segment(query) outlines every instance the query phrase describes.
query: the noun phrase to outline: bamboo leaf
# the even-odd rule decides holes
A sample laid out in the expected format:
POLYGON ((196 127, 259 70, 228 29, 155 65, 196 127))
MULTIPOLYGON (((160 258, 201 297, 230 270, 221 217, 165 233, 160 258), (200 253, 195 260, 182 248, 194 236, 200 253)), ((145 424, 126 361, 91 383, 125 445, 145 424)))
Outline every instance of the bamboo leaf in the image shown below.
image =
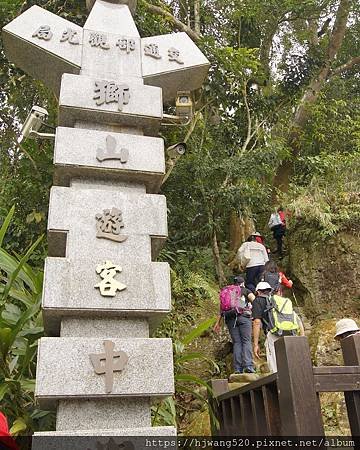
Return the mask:
POLYGON ((2 225, 0 229, 0 247, 2 247, 3 240, 11 221, 14 214, 15 208, 15 204, 10 210, 2 225))
POLYGON ((215 324, 216 320, 216 318, 212 318, 203 322, 198 326, 192 330, 182 339, 182 344, 187 345, 206 331, 215 324))

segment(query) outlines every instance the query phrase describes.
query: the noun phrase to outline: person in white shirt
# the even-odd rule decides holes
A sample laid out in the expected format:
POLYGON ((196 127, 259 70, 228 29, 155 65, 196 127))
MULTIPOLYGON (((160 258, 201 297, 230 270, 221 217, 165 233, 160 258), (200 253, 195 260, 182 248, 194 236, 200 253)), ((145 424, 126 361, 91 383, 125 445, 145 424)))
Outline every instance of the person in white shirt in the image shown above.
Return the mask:
POLYGON ((253 235, 248 238, 247 242, 243 243, 238 250, 236 258, 244 268, 246 272, 246 287, 255 293, 255 288, 258 282, 259 281, 265 265, 269 260, 267 251, 264 245, 256 241, 256 237, 257 236, 253 235))

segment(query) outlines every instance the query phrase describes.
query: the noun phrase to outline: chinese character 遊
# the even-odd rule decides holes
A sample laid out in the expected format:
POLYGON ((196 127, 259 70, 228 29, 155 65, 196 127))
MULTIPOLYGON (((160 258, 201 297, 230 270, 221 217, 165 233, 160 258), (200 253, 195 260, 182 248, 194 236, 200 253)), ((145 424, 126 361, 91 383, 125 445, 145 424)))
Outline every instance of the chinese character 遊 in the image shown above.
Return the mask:
POLYGON ((152 57, 156 59, 160 59, 162 58, 160 54, 159 53, 159 48, 157 44, 151 43, 150 44, 146 44, 144 47, 144 53, 147 57, 148 56, 152 57))
POLYGON ((38 39, 42 39, 47 41, 51 39, 53 35, 50 26, 46 25, 41 25, 32 35, 32 37, 37 37, 38 39))
POLYGON ((184 63, 180 58, 180 51, 172 47, 168 49, 168 53, 169 61, 174 61, 178 63, 179 64, 184 64, 184 63))
POLYGON ((99 274, 102 279, 102 281, 98 283, 93 287, 99 288, 102 296, 108 296, 115 297, 117 290, 121 291, 126 289, 126 285, 123 284, 114 279, 117 272, 122 272, 122 268, 119 266, 114 264, 110 261, 106 261, 102 264, 99 264, 96 268, 96 273, 99 274))
POLYGON ((71 44, 73 45, 77 45, 81 43, 80 42, 77 31, 70 28, 68 28, 64 31, 63 31, 61 39, 60 37, 60 42, 64 42, 67 41, 71 44))
POLYGON ((134 51, 135 49, 136 44, 134 39, 123 38, 119 38, 116 44, 117 48, 118 46, 120 50, 126 50, 127 53, 130 53, 130 51, 134 51))
POLYGON ((91 32, 89 38, 89 42, 92 47, 99 47, 106 50, 110 48, 110 46, 107 40, 107 36, 104 34, 96 32, 91 32))
POLYGON ((95 87, 94 92, 95 94, 93 98, 98 106, 105 104, 116 102, 118 103, 118 110, 122 111, 123 106, 129 103, 130 96, 129 87, 125 84, 116 84, 115 82, 103 81, 95 81, 95 87))
POLYGON ((96 374, 101 375, 105 374, 105 388, 107 394, 112 392, 114 377, 114 372, 120 372, 124 370, 128 361, 128 357, 126 353, 122 351, 114 352, 115 343, 109 340, 103 342, 105 350, 105 353, 95 354, 90 354, 89 356, 95 372, 96 374))
POLYGON ((122 214, 120 210, 116 208, 112 208, 111 210, 107 209, 103 210, 103 214, 96 214, 95 218, 97 222, 96 226, 97 228, 97 238, 103 238, 118 242, 123 242, 128 238, 124 235, 120 235, 121 230, 124 226, 122 218, 122 214))
POLYGON ((116 145, 117 147, 116 139, 109 134, 106 139, 106 150, 99 148, 97 149, 97 153, 96 157, 98 161, 102 162, 106 160, 120 160, 121 163, 124 164, 128 161, 129 156, 129 152, 126 148, 122 148, 118 151, 116 151, 116 145))

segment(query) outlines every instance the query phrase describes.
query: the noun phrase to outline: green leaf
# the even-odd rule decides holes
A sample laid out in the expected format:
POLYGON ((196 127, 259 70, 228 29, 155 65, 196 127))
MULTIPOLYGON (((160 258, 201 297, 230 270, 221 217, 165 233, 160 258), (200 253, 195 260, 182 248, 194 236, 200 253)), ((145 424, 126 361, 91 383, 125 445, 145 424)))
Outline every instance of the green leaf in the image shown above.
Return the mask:
POLYGON ((21 432, 26 430, 27 429, 27 425, 23 418, 22 419, 21 417, 16 419, 9 431, 10 431, 10 434, 15 436, 21 432))
POLYGON ((27 391, 34 392, 35 390, 35 386, 36 380, 34 379, 21 379, 20 382, 21 388, 27 391))
POLYGON ((0 347, 2 356, 4 360, 5 360, 11 344, 11 335, 12 331, 10 328, 6 327, 0 329, 0 347))
POLYGON ((193 375, 187 374, 176 374, 175 376, 175 380, 178 381, 184 381, 193 383, 206 387, 208 391, 212 391, 211 390, 210 386, 206 382, 199 378, 193 375))
POLYGON ((2 401, 5 395, 9 390, 10 386, 6 383, 2 383, 1 385, 0 383, 0 402, 2 401))
POLYGON ((2 246, 3 240, 7 230, 10 224, 12 218, 14 214, 15 208, 15 204, 10 210, 2 225, 0 229, 0 247, 2 246))
POLYGON ((216 318, 212 318, 203 322, 198 326, 195 328, 182 339, 182 344, 187 345, 195 339, 200 336, 211 327, 215 324, 216 320, 216 318))

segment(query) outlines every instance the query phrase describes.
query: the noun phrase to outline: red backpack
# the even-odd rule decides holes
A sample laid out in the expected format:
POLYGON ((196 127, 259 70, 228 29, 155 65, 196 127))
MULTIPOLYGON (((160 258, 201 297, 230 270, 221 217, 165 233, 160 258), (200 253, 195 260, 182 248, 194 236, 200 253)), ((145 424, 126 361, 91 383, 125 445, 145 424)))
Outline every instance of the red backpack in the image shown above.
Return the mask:
POLYGON ((221 289, 220 294, 220 307, 221 313, 232 310, 236 310, 237 314, 242 314, 245 310, 250 312, 251 308, 248 305, 248 303, 245 297, 242 293, 242 288, 238 285, 228 285, 221 289))

